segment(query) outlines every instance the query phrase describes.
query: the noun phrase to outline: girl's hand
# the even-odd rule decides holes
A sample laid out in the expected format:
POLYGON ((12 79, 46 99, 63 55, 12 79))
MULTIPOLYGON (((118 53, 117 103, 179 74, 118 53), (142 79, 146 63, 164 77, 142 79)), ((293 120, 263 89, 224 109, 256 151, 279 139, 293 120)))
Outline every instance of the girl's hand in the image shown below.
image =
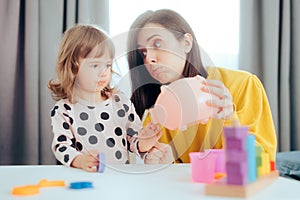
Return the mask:
POLYGON ((145 164, 169 164, 173 163, 174 159, 172 152, 172 150, 170 146, 166 144, 160 143, 157 142, 155 146, 149 151, 145 158, 145 164))
POLYGON ((97 166, 99 165, 98 154, 96 151, 91 151, 86 154, 83 154, 76 156, 71 164, 71 166, 77 168, 82 169, 88 172, 96 172, 97 170, 97 166))
POLYGON ((230 119, 232 116, 234 112, 234 108, 232 100, 232 97, 228 89, 224 85, 221 81, 215 80, 206 80, 202 83, 206 86, 204 86, 200 89, 205 92, 210 93, 212 98, 206 102, 208 106, 212 106, 214 109, 213 113, 214 113, 212 117, 218 119, 230 119))
POLYGON ((138 143, 140 152, 146 152, 150 150, 157 142, 161 136, 162 134, 159 124, 154 124, 150 122, 148 122, 145 128, 144 128, 139 132, 138 137, 139 142, 138 143))

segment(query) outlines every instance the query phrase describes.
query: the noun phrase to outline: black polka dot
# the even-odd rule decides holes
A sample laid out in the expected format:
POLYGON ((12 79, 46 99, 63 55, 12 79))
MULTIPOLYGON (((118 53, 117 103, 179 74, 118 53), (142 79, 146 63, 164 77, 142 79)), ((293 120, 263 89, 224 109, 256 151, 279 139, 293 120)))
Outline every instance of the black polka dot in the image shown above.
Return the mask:
POLYGON ((69 160, 69 154, 65 154, 67 155, 64 155, 64 161, 66 164, 69 160))
POLYGON ((72 138, 71 141, 72 142, 71 147, 75 148, 76 139, 74 138, 72 138))
POLYGON ((60 145, 61 144, 56 144, 55 147, 55 152, 57 149, 60 145))
POLYGON ((125 111, 122 109, 120 109, 117 113, 119 117, 124 117, 125 115, 125 111))
POLYGON ((126 160, 125 164, 130 164, 129 160, 126 160))
POLYGON ((51 117, 53 117, 55 115, 56 111, 56 109, 60 108, 57 106, 55 106, 51 112, 51 117))
POLYGON ((97 123, 96 125, 95 123, 95 128, 98 132, 102 132, 104 129, 104 125, 101 123, 97 123))
POLYGON ((67 148, 68 147, 63 146, 58 149, 60 152, 64 152, 67 148))
POLYGON ((83 127, 78 127, 77 129, 77 133, 82 136, 86 135, 87 134, 87 130, 83 127))
POLYGON ((104 105, 107 106, 110 104, 108 103, 106 104, 104 105))
POLYGON ((80 113, 80 116, 79 116, 81 120, 88 120, 89 117, 87 113, 85 112, 80 113))
POLYGON ((62 114, 70 119, 69 120, 70 124, 73 124, 73 120, 68 114, 64 113, 62 114))
POLYGON ((69 124, 66 122, 63 123, 63 128, 67 130, 69 129, 69 124))
POLYGON ((80 142, 76 142, 76 149, 80 151, 82 151, 83 147, 83 146, 80 142))
POLYGON ((118 150, 117 152, 116 150, 115 156, 117 159, 121 159, 122 155, 122 153, 118 150))
POLYGON ((90 109, 94 109, 96 107, 92 106, 86 106, 90 109))
POLYGON ((55 116, 56 111, 55 110, 54 108, 51 112, 51 117, 55 116))
POLYGON ((60 108, 57 106, 55 106, 51 112, 51 117, 53 117, 55 115, 56 111, 56 109, 60 108))
POLYGON ((126 141, 123 137, 122 142, 123 146, 126 147, 126 141))
POLYGON ((128 120, 131 122, 135 121, 134 120, 134 114, 132 113, 128 116, 128 120))
POLYGON ((74 120, 70 117, 69 118, 70 124, 72 125, 74 120))
POLYGON ((61 142, 66 141, 67 141, 67 137, 64 135, 60 135, 57 139, 57 141, 61 142))
POLYGON ((115 145, 115 140, 112 138, 108 138, 106 141, 107 146, 112 147, 116 146, 115 145))
POLYGON ((119 96, 117 95, 114 96, 116 102, 119 102, 120 100, 119 96))
POLYGON ((102 112, 100 115, 101 119, 106 120, 110 119, 109 118, 109 114, 105 112, 102 112))
POLYGON ((133 135, 138 134, 138 133, 131 128, 128 128, 126 132, 127 134, 128 135, 132 137, 133 135))
POLYGON ((123 106, 126 112, 128 112, 129 108, 128 105, 124 104, 123 105, 123 106))
POLYGON ((67 110, 71 110, 71 107, 69 105, 65 104, 64 103, 64 108, 67 110))
POLYGON ((121 136, 122 134, 122 129, 120 127, 116 127, 114 131, 117 136, 121 136))
POLYGON ((92 136, 89 137, 89 143, 92 144, 96 144, 98 141, 97 137, 92 135, 92 136))

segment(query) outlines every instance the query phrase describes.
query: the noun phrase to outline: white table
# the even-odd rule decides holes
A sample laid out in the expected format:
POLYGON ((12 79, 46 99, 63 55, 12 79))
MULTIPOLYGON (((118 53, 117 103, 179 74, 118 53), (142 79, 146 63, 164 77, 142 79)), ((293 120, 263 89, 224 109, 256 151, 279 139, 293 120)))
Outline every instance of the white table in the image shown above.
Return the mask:
MULTIPOLYGON (((0 166, 0 200, 21 199, 33 199, 52 200, 61 199, 66 200, 70 199, 75 200, 79 199, 83 200, 90 199, 88 200, 128 199, 153 200, 174 199, 186 200, 193 199, 197 200, 208 199, 237 199, 239 198, 208 196, 204 195, 204 184, 192 182, 191 177, 190 164, 160 165, 147 165, 138 164, 134 165, 121 165, 107 166, 104 173, 89 173, 78 169, 70 168, 64 166, 46 165, 31 166, 27 165, 19 166, 0 166), (73 190, 66 187, 61 187, 41 188, 39 194, 31 196, 13 196, 11 193, 12 187, 36 184, 42 179, 53 180, 64 180, 67 185, 71 182, 84 181, 91 181, 94 187, 90 189, 73 190)), ((276 181, 269 186, 247 199, 300 199, 300 182, 290 179, 279 177, 276 181)))

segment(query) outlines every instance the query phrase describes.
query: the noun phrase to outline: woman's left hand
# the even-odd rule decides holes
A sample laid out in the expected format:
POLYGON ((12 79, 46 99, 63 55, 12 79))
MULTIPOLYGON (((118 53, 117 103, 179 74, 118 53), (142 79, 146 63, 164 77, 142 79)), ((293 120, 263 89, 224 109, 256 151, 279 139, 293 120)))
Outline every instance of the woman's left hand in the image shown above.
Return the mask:
POLYGON ((157 142, 155 146, 149 151, 145 158, 145 164, 169 164, 173 163, 174 159, 170 145, 165 144, 157 142))
POLYGON ((211 79, 203 81, 204 82, 202 83, 206 85, 201 88, 202 91, 210 93, 212 98, 206 102, 207 104, 208 105, 213 107, 214 108, 212 117, 216 119, 230 119, 232 116, 234 112, 234 108, 232 100, 232 97, 228 89, 224 85, 221 81, 217 80, 209 80, 211 79))
POLYGON ((159 124, 155 124, 151 122, 148 122, 146 126, 142 129, 140 131, 138 135, 139 143, 138 142, 140 152, 144 152, 148 151, 155 145, 162 135, 162 133, 161 128, 159 124))

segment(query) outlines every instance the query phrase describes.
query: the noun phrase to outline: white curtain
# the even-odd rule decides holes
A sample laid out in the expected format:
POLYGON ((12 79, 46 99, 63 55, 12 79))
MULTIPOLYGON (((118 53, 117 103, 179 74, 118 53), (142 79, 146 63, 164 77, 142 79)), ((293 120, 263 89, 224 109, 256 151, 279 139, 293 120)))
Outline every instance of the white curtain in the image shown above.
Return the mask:
POLYGON ((299 81, 300 72, 300 0, 240 0, 240 52, 239 67, 255 74, 260 78, 266 90, 269 100, 277 133, 278 143, 278 151, 283 151, 300 150, 300 108, 298 101, 300 98, 300 79, 299 81))

